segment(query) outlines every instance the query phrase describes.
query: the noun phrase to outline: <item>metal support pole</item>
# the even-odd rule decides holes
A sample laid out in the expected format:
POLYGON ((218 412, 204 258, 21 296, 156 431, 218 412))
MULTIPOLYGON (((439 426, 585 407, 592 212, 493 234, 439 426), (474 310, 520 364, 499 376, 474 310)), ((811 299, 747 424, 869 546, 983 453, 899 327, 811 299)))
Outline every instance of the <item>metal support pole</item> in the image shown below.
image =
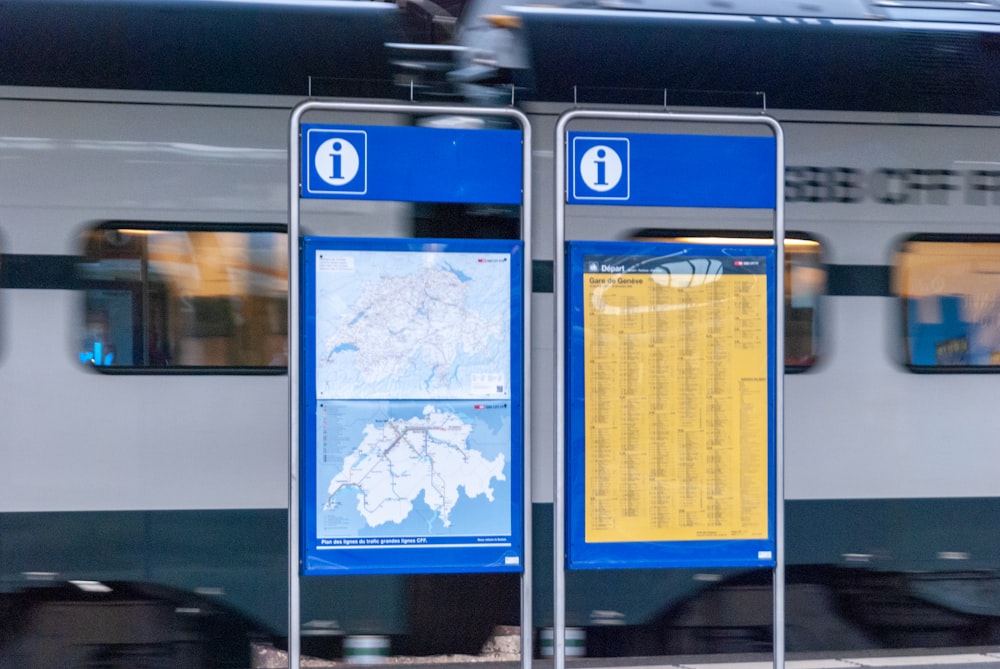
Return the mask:
POLYGON ((784 669, 785 661, 785 561, 784 454, 784 386, 785 330, 784 296, 785 290, 784 165, 784 136, 776 121, 773 127, 776 141, 777 169, 775 204, 774 238, 776 249, 776 293, 775 298, 776 358, 773 372, 775 376, 776 433, 775 474, 775 565, 773 573, 773 660, 775 669, 784 669))

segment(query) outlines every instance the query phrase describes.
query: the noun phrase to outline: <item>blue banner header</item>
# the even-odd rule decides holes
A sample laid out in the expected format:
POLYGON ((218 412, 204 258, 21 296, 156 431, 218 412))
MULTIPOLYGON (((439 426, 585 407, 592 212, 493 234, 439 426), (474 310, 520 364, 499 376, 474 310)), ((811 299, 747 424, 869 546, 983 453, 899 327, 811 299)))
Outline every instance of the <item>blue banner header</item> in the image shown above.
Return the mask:
POLYGON ((301 131, 302 157, 300 194, 302 198, 351 199, 423 202, 518 204, 522 203, 523 171, 522 134, 519 130, 475 129, 448 129, 402 126, 341 126, 304 124, 301 131))
POLYGON ((775 137, 681 135, 590 132, 568 132, 568 153, 567 200, 568 204, 740 208, 775 208, 776 199, 777 158, 775 137))

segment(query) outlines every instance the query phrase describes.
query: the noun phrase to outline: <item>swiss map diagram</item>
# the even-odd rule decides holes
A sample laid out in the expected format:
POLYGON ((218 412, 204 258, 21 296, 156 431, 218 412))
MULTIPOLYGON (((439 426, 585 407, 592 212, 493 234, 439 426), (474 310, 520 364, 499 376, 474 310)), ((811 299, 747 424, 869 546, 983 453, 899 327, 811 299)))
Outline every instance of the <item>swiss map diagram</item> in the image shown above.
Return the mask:
POLYGON ((510 258, 507 254, 321 250, 316 257, 317 515, 317 537, 323 539, 359 537, 502 536, 510 533, 511 390, 510 258))

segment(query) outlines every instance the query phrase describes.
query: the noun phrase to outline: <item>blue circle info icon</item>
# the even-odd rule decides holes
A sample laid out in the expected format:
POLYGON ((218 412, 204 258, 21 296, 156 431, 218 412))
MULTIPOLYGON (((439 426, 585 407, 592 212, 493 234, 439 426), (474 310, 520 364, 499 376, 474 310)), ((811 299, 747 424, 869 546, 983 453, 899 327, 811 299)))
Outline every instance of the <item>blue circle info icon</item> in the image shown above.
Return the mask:
POLYGON ((624 201, 630 198, 630 144, 627 137, 575 136, 572 139, 570 169, 571 196, 570 201, 624 201))
POLYGON ((307 129, 306 134, 306 160, 309 168, 305 171, 304 191, 309 194, 360 196, 366 193, 368 188, 367 177, 367 133, 363 130, 333 129, 307 129))

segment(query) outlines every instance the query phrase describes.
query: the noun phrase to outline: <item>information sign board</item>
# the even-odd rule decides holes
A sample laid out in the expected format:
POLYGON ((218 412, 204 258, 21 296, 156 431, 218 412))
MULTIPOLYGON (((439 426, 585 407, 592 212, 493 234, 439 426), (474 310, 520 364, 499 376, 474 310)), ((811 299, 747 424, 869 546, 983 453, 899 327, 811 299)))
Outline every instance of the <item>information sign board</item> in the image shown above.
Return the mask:
POLYGON ((301 198, 349 199, 449 203, 521 204, 523 185, 522 131, 517 130, 436 128, 408 126, 371 126, 303 124, 301 128, 301 198))
POLYGON ((592 132, 568 132, 567 202, 571 204, 694 207, 755 208, 774 208, 776 196, 776 146, 774 137, 592 132))
POLYGON ((519 571, 523 568, 522 525, 523 245, 521 241, 315 238, 303 239, 302 326, 302 525, 304 574, 519 571))
POLYGON ((775 251, 773 247, 688 245, 644 242, 571 242, 567 244, 567 482, 568 565, 573 568, 716 566, 773 566, 775 562, 775 517, 774 294, 775 251))

